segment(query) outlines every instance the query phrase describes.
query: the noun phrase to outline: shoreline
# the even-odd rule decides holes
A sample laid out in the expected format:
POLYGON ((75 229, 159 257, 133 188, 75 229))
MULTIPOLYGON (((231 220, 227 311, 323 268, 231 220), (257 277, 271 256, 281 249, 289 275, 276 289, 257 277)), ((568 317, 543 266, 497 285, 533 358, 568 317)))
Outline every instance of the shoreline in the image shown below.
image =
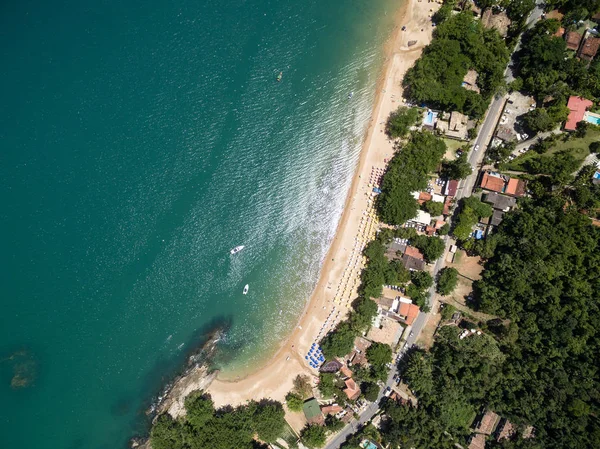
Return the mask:
MULTIPOLYGON (((382 131, 389 113, 399 107, 402 96, 401 81, 407 69, 411 67, 421 54, 423 48, 431 41, 432 27, 428 16, 430 9, 439 7, 438 3, 415 0, 406 0, 395 12, 394 27, 389 38, 383 44, 384 62, 378 79, 371 117, 366 130, 359 157, 336 231, 319 273, 319 279, 294 329, 273 355, 256 369, 242 377, 231 380, 216 377, 207 388, 216 406, 240 404, 251 399, 269 398, 283 401, 285 394, 292 389, 294 377, 300 373, 314 377, 318 373, 309 368, 303 356, 307 351, 328 315, 335 292, 333 287, 339 283, 349 258, 347 247, 351 247, 354 243, 362 213, 366 208, 370 189, 366 186, 372 167, 384 168, 384 159, 389 159, 393 154, 393 146, 382 131), (408 40, 418 41, 413 47, 407 47, 408 40), (402 26, 406 26, 406 31, 402 31, 402 26)), ((343 311, 334 323, 345 319, 349 308, 343 311)))

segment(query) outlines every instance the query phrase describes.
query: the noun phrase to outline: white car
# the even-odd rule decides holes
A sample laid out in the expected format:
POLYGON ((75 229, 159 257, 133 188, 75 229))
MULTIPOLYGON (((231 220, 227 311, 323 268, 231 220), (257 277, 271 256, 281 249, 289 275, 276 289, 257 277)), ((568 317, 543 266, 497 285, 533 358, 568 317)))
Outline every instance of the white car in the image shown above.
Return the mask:
POLYGON ((479 143, 478 145, 477 143, 473 148, 474 151, 478 151, 480 147, 479 143))

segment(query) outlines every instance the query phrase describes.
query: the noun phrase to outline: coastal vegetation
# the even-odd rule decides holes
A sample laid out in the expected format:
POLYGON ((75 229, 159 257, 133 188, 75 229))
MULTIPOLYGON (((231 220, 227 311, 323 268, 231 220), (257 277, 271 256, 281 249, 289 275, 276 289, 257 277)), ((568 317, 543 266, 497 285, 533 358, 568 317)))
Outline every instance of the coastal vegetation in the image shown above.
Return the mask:
POLYGON ((318 425, 308 425, 301 431, 301 439, 304 445, 310 448, 318 448, 322 447, 325 443, 327 435, 327 432, 325 427, 318 425))
POLYGON ((286 426, 283 407, 279 402, 264 400, 258 402, 252 401, 235 408, 227 407, 220 409, 215 409, 211 397, 201 391, 196 391, 187 396, 185 400, 186 416, 176 420, 166 413, 159 416, 152 427, 150 441, 153 449, 193 449, 207 447, 222 449, 237 449, 241 448, 254 449, 265 447, 258 441, 273 442, 282 434, 286 426))
POLYGON ((427 263, 431 263, 438 259, 443 253, 445 248, 445 244, 443 240, 439 237, 429 237, 422 235, 417 235, 410 240, 411 244, 420 250, 423 254, 424 259, 427 263))
POLYGON ((471 196, 461 200, 460 205, 460 212, 457 219, 457 222, 452 232, 456 239, 463 242, 469 239, 471 235, 473 226, 482 218, 489 217, 493 214, 493 210, 490 205, 483 203, 477 197, 471 196))
POLYGON ((416 199, 412 196, 412 192, 424 190, 427 186, 428 174, 434 171, 441 161, 446 149, 445 143, 439 138, 428 132, 414 132, 405 144, 398 145, 396 153, 390 162, 384 176, 381 188, 382 192, 378 197, 376 205, 379 216, 383 222, 392 225, 399 225, 416 216, 419 206, 416 199))
POLYGON ((467 11, 454 15, 450 15, 451 7, 446 16, 442 11, 435 16, 439 23, 434 33, 434 39, 425 49, 422 55, 412 68, 408 70, 403 82, 406 89, 406 94, 413 102, 437 109, 461 112, 477 119, 483 115, 492 96, 503 82, 503 74, 509 58, 509 52, 503 40, 496 30, 484 28, 471 12, 467 11), (470 69, 477 71, 477 83, 481 90, 481 93, 465 89, 462 85, 464 77, 470 69))
POLYGON ((421 113, 418 108, 410 108, 401 106, 390 114, 386 123, 386 134, 393 139, 405 137, 409 132, 412 126, 416 125, 421 117, 421 113))
POLYGON ((472 172, 472 168, 467 158, 467 152, 465 152, 456 159, 451 161, 444 161, 441 174, 443 178, 457 180, 461 180, 467 178, 472 172))
POLYGON ((444 205, 442 202, 436 202, 431 200, 424 202, 423 208, 426 212, 430 213, 433 216, 438 216, 442 214, 444 205))

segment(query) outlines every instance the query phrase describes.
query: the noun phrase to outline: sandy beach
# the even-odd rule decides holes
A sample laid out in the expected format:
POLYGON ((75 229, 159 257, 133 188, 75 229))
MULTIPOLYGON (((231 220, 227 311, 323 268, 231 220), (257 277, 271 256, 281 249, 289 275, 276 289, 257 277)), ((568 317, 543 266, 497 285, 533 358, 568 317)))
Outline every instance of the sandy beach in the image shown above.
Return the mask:
POLYGON ((346 316, 352 299, 356 298, 356 289, 363 259, 360 253, 362 247, 375 232, 377 225, 372 206, 372 184, 393 153, 393 146, 384 133, 385 122, 390 113, 400 105, 402 100, 401 82, 406 70, 412 66, 431 39, 432 28, 429 16, 439 7, 438 3, 416 0, 407 0, 396 13, 396 25, 384 48, 386 57, 381 77, 378 84, 372 117, 365 138, 359 161, 336 234, 322 267, 318 283, 297 325, 273 357, 265 365, 243 378, 235 381, 215 379, 208 389, 217 407, 227 404, 237 405, 251 399, 271 398, 282 401, 286 393, 291 390, 293 378, 299 374, 316 375, 318 371, 309 367, 305 357, 312 343, 346 316), (418 41, 413 45, 408 47, 408 41, 418 41))

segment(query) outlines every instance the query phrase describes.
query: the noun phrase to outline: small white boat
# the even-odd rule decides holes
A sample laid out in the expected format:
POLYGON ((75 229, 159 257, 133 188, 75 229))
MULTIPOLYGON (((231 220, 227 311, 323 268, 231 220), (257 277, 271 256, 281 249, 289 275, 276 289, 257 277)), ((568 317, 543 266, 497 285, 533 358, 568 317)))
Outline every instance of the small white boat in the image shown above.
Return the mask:
POLYGON ((248 293, 249 289, 249 285, 247 284, 246 284, 243 290, 243 294, 246 295, 248 293))
POLYGON ((245 248, 244 247, 243 245, 239 245, 241 246, 236 246, 236 247, 230 250, 230 254, 234 255, 235 254, 236 254, 245 248))
POLYGON ((348 96, 348 99, 351 99, 353 96, 354 92, 350 92, 348 96))

